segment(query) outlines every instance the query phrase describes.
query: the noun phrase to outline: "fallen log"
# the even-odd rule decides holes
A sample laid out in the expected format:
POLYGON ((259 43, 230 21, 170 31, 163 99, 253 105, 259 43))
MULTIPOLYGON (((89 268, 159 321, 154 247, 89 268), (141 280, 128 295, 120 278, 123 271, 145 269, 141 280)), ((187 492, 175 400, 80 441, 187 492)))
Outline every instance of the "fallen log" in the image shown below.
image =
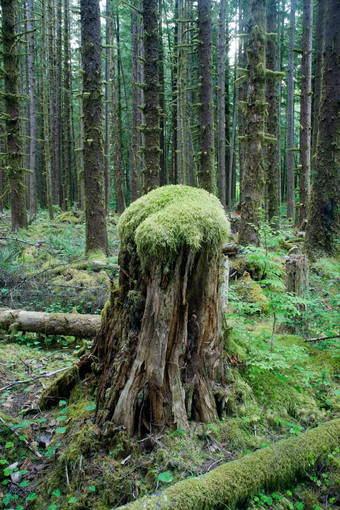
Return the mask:
POLYGON ((326 455, 331 453, 340 444, 340 419, 336 419, 301 434, 257 451, 242 458, 225 464, 200 477, 188 479, 175 484, 158 495, 143 498, 118 508, 131 510, 154 509, 168 510, 172 509, 183 510, 203 510, 222 508, 234 508, 252 498, 261 490, 267 491, 278 490, 290 486, 297 478, 306 476, 313 465, 326 455))
POLYGON ((81 338, 90 338, 95 336, 99 330, 101 325, 101 315, 96 315, 61 313, 55 313, 35 312, 22 310, 0 309, 0 329, 8 330, 16 323, 18 331, 33 332, 50 335, 58 335, 73 336, 81 338))

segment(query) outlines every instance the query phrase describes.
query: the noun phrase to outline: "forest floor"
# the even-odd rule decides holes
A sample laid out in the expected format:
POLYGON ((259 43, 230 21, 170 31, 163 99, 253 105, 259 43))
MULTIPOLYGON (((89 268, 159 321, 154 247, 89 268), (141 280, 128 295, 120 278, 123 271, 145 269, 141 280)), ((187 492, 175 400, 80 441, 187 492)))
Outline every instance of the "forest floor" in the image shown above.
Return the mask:
MULTIPOLYGON (((225 343, 225 379, 228 391, 223 417, 219 422, 210 424, 192 423, 188 433, 179 428, 143 438, 130 438, 120 429, 110 443, 101 444, 93 420, 95 409, 95 386, 85 380, 75 388, 70 398, 47 410, 39 409, 39 395, 60 372, 78 362, 79 350, 90 349, 91 342, 60 336, 54 337, 18 331, 0 332, 0 508, 21 510, 28 508, 43 510, 82 509, 106 510, 117 507, 142 496, 156 492, 180 480, 201 475, 226 462, 232 461, 282 439, 297 435, 321 423, 340 417, 340 346, 338 338, 307 342, 312 338, 331 337, 339 334, 340 270, 338 260, 321 259, 310 267, 310 292, 298 300, 284 291, 284 259, 292 245, 299 251, 302 241, 289 226, 279 233, 263 226, 262 248, 250 248, 231 261, 230 280, 226 313, 228 327, 225 343)), ((104 269, 96 267, 84 258, 84 219, 80 213, 60 213, 52 223, 43 213, 26 230, 17 235, 9 233, 9 216, 0 216, 0 307, 59 312, 100 313, 109 293, 110 281, 115 279, 119 244, 116 226, 117 217, 112 216, 108 223, 111 256, 104 269)), ((241 506, 245 509, 335 510, 340 508, 340 448, 326 453, 324 463, 312 466, 305 479, 293 486, 272 493, 260 492, 241 506)))

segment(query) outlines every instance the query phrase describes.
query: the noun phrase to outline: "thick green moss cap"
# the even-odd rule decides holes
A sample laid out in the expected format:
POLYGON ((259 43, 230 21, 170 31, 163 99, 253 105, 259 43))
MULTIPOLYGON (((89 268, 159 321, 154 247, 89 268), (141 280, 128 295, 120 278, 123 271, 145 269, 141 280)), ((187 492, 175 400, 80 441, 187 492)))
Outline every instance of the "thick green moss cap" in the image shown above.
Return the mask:
POLYGON ((213 195, 202 189, 180 185, 170 185, 155 189, 131 204, 122 215, 118 224, 118 230, 123 249, 128 243, 136 243, 138 254, 143 264, 153 261, 169 262, 175 259, 182 248, 186 246, 190 248, 191 252, 195 253, 202 248, 211 252, 218 251, 223 243, 227 240, 230 234, 229 222, 220 201, 213 195))

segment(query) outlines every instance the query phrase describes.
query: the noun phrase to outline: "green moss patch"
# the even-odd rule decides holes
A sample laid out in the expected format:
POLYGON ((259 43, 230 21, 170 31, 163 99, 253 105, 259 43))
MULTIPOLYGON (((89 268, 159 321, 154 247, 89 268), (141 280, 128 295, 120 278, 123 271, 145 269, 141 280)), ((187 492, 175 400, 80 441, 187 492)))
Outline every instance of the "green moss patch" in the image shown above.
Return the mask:
POLYGON ((179 185, 171 185, 155 189, 135 202, 122 214, 118 226, 118 230, 123 247, 130 243, 136 243, 138 255, 144 265, 153 260, 171 262, 184 247, 188 247, 194 254, 204 246, 210 253, 220 249, 222 243, 226 241, 230 234, 229 222, 221 204, 216 197, 202 189, 179 185))

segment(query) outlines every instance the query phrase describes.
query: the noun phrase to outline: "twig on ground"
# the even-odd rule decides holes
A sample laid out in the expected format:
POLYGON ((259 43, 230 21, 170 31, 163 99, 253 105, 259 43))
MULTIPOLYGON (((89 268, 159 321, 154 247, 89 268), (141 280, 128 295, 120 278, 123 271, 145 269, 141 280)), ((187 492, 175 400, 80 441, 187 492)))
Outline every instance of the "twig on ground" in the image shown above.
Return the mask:
POLYGON ((0 387, 0 392, 1 392, 12 387, 16 385, 23 384, 27 384, 36 380, 38 380, 41 378, 47 378, 52 376, 58 373, 66 370, 70 368, 69 367, 65 367, 63 368, 47 374, 42 374, 40 375, 26 380, 16 381, 1 388, 0 387))

